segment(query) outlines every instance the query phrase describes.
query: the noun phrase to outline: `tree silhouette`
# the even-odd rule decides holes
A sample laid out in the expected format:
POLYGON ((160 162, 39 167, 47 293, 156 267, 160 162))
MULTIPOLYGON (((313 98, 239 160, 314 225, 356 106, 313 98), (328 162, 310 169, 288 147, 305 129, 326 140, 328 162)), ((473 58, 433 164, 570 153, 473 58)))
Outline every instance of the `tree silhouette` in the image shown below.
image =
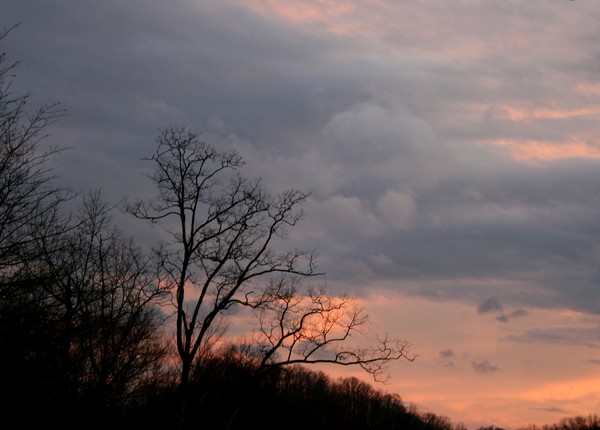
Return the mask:
MULTIPOLYGON (((77 387, 79 397, 83 396, 99 420, 108 417, 148 382, 157 368, 161 367, 165 352, 159 333, 162 320, 158 315, 156 306, 166 294, 157 283, 156 270, 153 261, 142 253, 133 241, 113 226, 108 205, 102 200, 99 192, 91 192, 82 200, 74 228, 59 238, 54 238, 53 245, 58 251, 43 253, 44 258, 32 269, 40 272, 37 277, 46 279, 42 287, 63 333, 63 351, 65 367, 64 380, 77 387)), ((46 249, 48 240, 43 240, 39 248, 46 249)))
POLYGON ((179 127, 168 127, 159 133, 157 150, 147 160, 154 164, 154 173, 148 176, 157 188, 158 197, 148 200, 138 200, 127 204, 126 210, 138 218, 163 225, 170 236, 170 241, 163 243, 156 251, 162 263, 164 284, 173 290, 176 319, 176 344, 181 364, 180 381, 181 404, 180 419, 185 419, 189 379, 194 363, 214 346, 215 336, 221 334, 228 316, 240 307, 256 312, 259 329, 241 349, 244 354, 258 360, 260 368, 277 367, 297 363, 324 362, 359 365, 374 375, 380 375, 387 362, 401 358, 413 359, 407 355, 408 344, 402 341, 383 339, 377 347, 352 350, 331 348, 363 328, 368 319, 362 311, 351 306, 350 299, 329 297, 323 288, 300 289, 301 280, 318 275, 315 268, 315 253, 303 250, 281 251, 281 240, 285 239, 289 228, 296 226, 303 216, 301 206, 308 196, 299 190, 288 190, 276 195, 267 193, 260 180, 249 180, 239 173, 245 162, 236 151, 222 152, 201 140, 198 133, 179 127))
MULTIPOLYGON (((56 104, 41 107, 32 113, 26 112, 26 106, 29 96, 13 93, 12 86, 14 77, 13 72, 19 62, 9 62, 4 52, 0 56, 0 297, 19 292, 15 282, 24 264, 38 257, 39 251, 36 246, 38 238, 51 238, 62 234, 65 224, 60 218, 59 205, 73 196, 71 192, 56 185, 54 181, 54 174, 48 166, 48 159, 57 152, 58 148, 41 149, 40 144, 47 135, 47 128, 63 113, 56 104)), ((0 33, 0 42, 4 40, 14 27, 0 33)))

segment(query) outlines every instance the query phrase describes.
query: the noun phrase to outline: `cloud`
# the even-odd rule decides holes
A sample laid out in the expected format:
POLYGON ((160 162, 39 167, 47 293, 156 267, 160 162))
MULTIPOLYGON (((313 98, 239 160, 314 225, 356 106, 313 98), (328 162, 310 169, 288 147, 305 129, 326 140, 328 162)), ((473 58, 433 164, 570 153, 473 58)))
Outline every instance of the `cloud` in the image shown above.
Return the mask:
POLYGON ((474 370, 478 373, 486 374, 498 372, 500 369, 496 366, 492 365, 487 359, 477 362, 473 362, 471 363, 474 370))
POLYGON ((507 314, 503 314, 495 318, 499 321, 505 323, 506 323, 511 319, 524 317, 528 315, 527 311, 523 309, 517 309, 507 314))
POLYGON ((453 359, 455 356, 455 352, 450 348, 443 350, 438 353, 441 363, 446 367, 453 367, 454 363, 453 359))
MULTIPOLYGON (((384 297, 406 293, 429 302, 466 305, 480 313, 482 346, 499 333, 509 333, 502 344, 528 348, 541 342, 570 352, 573 347, 598 348, 598 324, 545 323, 540 314, 570 309, 595 316, 600 314, 598 255, 600 239, 599 110, 600 9, 590 2, 481 1, 449 2, 295 2, 280 0, 241 0, 89 2, 30 0, 5 0, 2 11, 3 25, 23 24, 2 43, 10 59, 20 60, 14 90, 31 93, 30 106, 59 101, 69 114, 53 125, 46 144, 72 148, 51 162, 65 185, 101 187, 111 201, 149 193, 149 186, 139 171, 148 167, 138 160, 153 151, 157 128, 174 123, 202 131, 204 139, 222 149, 237 148, 246 159, 245 175, 262 178, 270 190, 297 188, 311 193, 305 206, 306 218, 290 232, 290 247, 319 249, 318 269, 326 272, 325 281, 351 294, 365 297, 376 287, 384 297)), ((493 374, 501 370, 489 361, 462 357, 446 346, 447 337, 432 349, 436 366, 466 360, 468 373, 493 374)), ((461 323, 444 315, 435 315, 450 330, 461 323)), ((422 324, 404 324, 417 338, 422 324)), ((581 353, 560 368, 581 365, 581 353)), ((123 225, 127 231, 141 228, 130 220, 123 225)), ((471 351, 469 357, 485 357, 486 351, 471 351)))
POLYGON ((600 346, 599 327, 586 325, 588 326, 565 326, 543 327, 532 328, 518 334, 512 334, 507 338, 513 341, 528 343, 542 343, 546 344, 582 346, 592 348, 597 348, 600 346))
POLYGON ((443 359, 448 359, 454 357, 455 355, 454 351, 450 348, 449 349, 443 350, 439 352, 439 357, 443 359))
POLYGON ((379 267, 386 266, 393 264, 393 262, 387 255, 379 253, 380 254, 373 254, 368 256, 368 259, 371 264, 379 267))
MULTIPOLYGON (((286 2, 178 2, 168 7, 159 2, 96 3, 73 9, 71 2, 9 1, 3 10, 5 20, 24 23, 9 39, 9 55, 21 60, 15 89, 24 88, 43 104, 60 101, 69 113, 57 126, 47 143, 70 147, 69 155, 55 162, 64 183, 100 185, 113 200, 146 192, 146 183, 139 180, 137 161, 153 147, 156 128, 175 121, 209 133, 210 143, 243 150, 249 175, 262 176, 269 185, 304 189, 313 192, 301 234, 335 267, 348 260, 371 263, 373 278, 422 296, 464 300, 480 305, 493 296, 515 307, 567 307, 597 313, 600 306, 596 288, 600 275, 596 263, 600 236, 599 159, 590 157, 588 149, 597 147, 598 94, 594 54, 598 51, 593 24, 597 11, 554 4, 466 5, 376 3, 368 7, 351 1, 341 9, 315 4, 306 17, 286 2), (391 264, 378 265, 368 260, 370 255, 386 255, 391 264)), ((365 289, 365 285, 348 284, 351 289, 365 289)), ((518 316, 498 315, 501 321, 518 316)))
POLYGON ((558 407, 546 407, 544 408, 540 407, 538 408, 530 408, 530 410, 542 411, 547 412, 558 413, 565 414, 572 413, 568 411, 558 407))
POLYGON ((388 191, 378 201, 377 206, 383 217, 394 229, 403 229, 409 227, 417 212, 416 204, 413 197, 410 193, 404 193, 396 191, 388 191))
POLYGON ((331 229, 329 233, 335 237, 339 237, 339 235, 351 235, 363 238, 376 236, 380 234, 385 230, 379 217, 373 213, 372 208, 358 197, 348 197, 337 195, 324 200, 312 202, 307 209, 311 215, 315 217, 331 229))
POLYGON ((501 312, 502 308, 497 299, 493 298, 488 298, 478 305, 478 312, 481 314, 495 312, 501 312))

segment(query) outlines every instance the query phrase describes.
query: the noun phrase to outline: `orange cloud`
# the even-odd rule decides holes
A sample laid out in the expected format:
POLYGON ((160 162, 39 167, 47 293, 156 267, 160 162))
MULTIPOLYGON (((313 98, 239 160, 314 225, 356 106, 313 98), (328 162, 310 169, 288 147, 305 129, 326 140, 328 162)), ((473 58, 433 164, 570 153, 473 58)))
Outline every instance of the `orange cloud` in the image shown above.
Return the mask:
POLYGON ((505 113, 506 111, 508 114, 508 119, 519 121, 527 120, 548 119, 564 119, 574 117, 597 114, 600 112, 600 108, 585 108, 565 110, 546 108, 520 109, 506 107, 505 113))
POLYGON ((511 153, 514 158, 523 161, 549 161, 570 158, 600 158, 600 142, 590 142, 574 139, 569 142, 558 142, 531 140, 513 140, 499 139, 485 142, 494 145, 506 147, 511 153))
MULTIPOLYGON (((446 20, 442 26, 438 22, 440 13, 436 9, 426 5, 415 7, 409 3, 393 2, 378 0, 359 1, 355 0, 304 0, 300 1, 280 0, 237 0, 238 4, 263 15, 271 15, 290 23, 298 25, 318 23, 321 29, 339 36, 358 36, 362 43, 384 45, 387 51, 414 51, 431 55, 432 45, 437 44, 440 51, 455 58, 474 58, 489 50, 491 44, 499 49, 514 46, 523 48, 531 46, 531 40, 524 35, 512 33, 492 40, 482 41, 477 38, 462 37, 449 27, 446 20), (400 46, 396 41, 402 41, 400 46)), ((461 17, 450 19, 458 25, 462 25, 461 17)), ((470 1, 464 0, 462 6, 470 8, 470 1)))
POLYGON ((339 16, 344 15, 356 8, 352 1, 336 1, 334 2, 321 0, 314 2, 293 2, 277 0, 241 0, 238 2, 247 7, 260 13, 273 13, 291 22, 298 23, 303 23, 315 21, 326 21, 339 16))
POLYGON ((574 379, 569 379, 564 381, 552 382, 547 384, 539 385, 533 389, 518 394, 518 397, 527 400, 539 401, 543 399, 556 399, 557 402, 564 402, 577 400, 580 402, 587 398, 593 398, 598 400, 598 387, 600 387, 600 376, 594 377, 586 374, 586 377, 578 380, 574 379))
POLYGON ((284 0, 238 0, 238 3, 262 15, 274 15, 283 20, 297 25, 318 23, 328 32, 338 35, 354 35, 371 31, 373 26, 370 20, 372 16, 366 17, 367 12, 363 9, 360 13, 356 12, 360 5, 352 0, 341 0, 331 1, 321 0, 292 2, 284 0))
MULTIPOLYGON (((600 158, 600 136, 594 132, 583 133, 578 132, 560 141, 511 138, 501 138, 483 141, 482 143, 503 147, 516 159, 524 161, 547 161, 571 158, 600 158)), ((467 121, 481 121, 482 117, 500 122, 505 121, 517 123, 528 123, 540 120, 562 120, 572 118, 600 115, 600 106, 594 106, 574 108, 565 108, 549 106, 536 106, 530 107, 505 104, 490 105, 473 103, 463 105, 460 110, 467 121)), ((592 87, 584 86, 587 91, 592 91, 592 87)), ((600 92, 600 84, 595 89, 600 92)))
MULTIPOLYGON (((490 115, 495 119, 513 121, 532 121, 546 119, 563 119, 600 114, 600 106, 596 106, 581 108, 568 108, 538 107, 522 107, 511 105, 501 104, 492 106, 480 104, 471 104, 465 107, 475 113, 490 115)), ((600 91, 600 85, 597 90, 600 91)))
POLYGON ((600 95, 600 83, 581 83, 577 85, 575 89, 579 92, 588 95, 600 95))

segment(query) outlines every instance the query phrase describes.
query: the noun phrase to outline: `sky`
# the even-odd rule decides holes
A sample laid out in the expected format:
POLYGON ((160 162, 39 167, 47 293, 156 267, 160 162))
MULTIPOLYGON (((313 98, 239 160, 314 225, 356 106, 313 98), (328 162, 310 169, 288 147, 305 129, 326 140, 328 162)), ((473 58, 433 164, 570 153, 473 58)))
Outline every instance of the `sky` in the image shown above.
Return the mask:
MULTIPOLYGON (((201 132, 204 140, 220 148, 235 148, 245 157, 247 176, 260 176, 273 192, 294 188, 312 193, 305 205, 306 218, 289 236, 293 243, 319 250, 318 264, 332 293, 346 292, 367 309, 375 331, 410 341, 416 361, 392 363, 388 384, 374 387, 398 394, 406 402, 472 428, 491 425, 507 428, 555 423, 563 418, 600 412, 600 42, 600 3, 596 0, 218 0, 104 0, 3 0, 0 27, 20 24, 2 43, 2 51, 19 63, 13 89, 31 94, 29 108, 58 101, 67 114, 52 126, 44 144, 69 148, 51 160, 60 182, 77 189, 100 188, 108 201, 148 195, 151 184, 139 173, 148 167, 140 158, 152 154, 159 128, 178 124, 201 132)), ((122 228, 143 240, 148 231, 126 216, 116 218, 122 228)))

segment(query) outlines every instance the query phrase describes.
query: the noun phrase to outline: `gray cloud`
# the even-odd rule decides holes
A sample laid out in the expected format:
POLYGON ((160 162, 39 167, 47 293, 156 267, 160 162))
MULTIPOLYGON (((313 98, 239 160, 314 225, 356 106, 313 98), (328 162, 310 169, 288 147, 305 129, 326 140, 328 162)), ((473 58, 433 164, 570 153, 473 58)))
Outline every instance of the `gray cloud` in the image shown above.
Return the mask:
POLYGON ((447 367, 453 367, 454 365, 454 361, 452 360, 455 356, 455 352, 450 348, 448 348, 448 349, 440 351, 438 355, 442 364, 447 367))
MULTIPOLYGON (((521 309, 567 307, 598 314, 600 308, 598 256, 600 239, 599 158, 583 157, 528 161, 514 157, 506 141, 527 145, 555 144, 557 153, 566 153, 574 145, 597 145, 599 94, 589 85, 599 81, 598 9, 580 2, 577 9, 556 3, 508 2, 450 6, 435 2, 397 6, 391 1, 347 16, 365 20, 360 32, 331 33, 324 22, 297 24, 226 1, 185 2, 135 1, 125 2, 23 1, 6 0, 1 25, 22 24, 3 44, 11 58, 23 60, 17 71, 16 89, 32 93, 32 103, 60 102, 69 114, 55 125, 48 142, 72 148, 54 162, 63 182, 77 186, 101 186, 111 199, 149 192, 139 171, 146 166, 138 160, 153 150, 156 128, 176 122, 200 130, 212 144, 239 149, 247 157, 247 174, 262 177, 275 188, 295 187, 312 191, 298 244, 319 247, 322 267, 331 283, 357 294, 364 293, 367 281, 427 297, 468 300, 482 312, 498 312, 500 322, 523 316, 521 309), (390 16, 390 24, 371 25, 368 16, 390 16), (501 305, 517 310, 504 314, 501 305)), ((522 338, 553 340, 553 334, 532 332, 522 338)))
POLYGON ((486 300, 479 304, 478 308, 478 312, 480 313, 501 312, 502 308, 497 299, 493 298, 487 298, 486 300))
POLYGON ((509 313, 505 313, 495 318, 499 321, 505 323, 506 323, 511 319, 524 317, 528 315, 527 311, 523 309, 517 309, 509 313))
POLYGON ((510 335, 508 339, 518 342, 531 343, 544 343, 549 344, 572 345, 584 346, 597 349, 600 344, 600 327, 577 327, 563 326, 561 327, 542 327, 530 329, 522 333, 510 335))
POLYGON ((530 410, 534 410, 548 412, 565 414, 572 413, 568 411, 558 407, 547 407, 545 408, 530 408, 530 410))
POLYGON ((500 370, 497 366, 493 365, 486 359, 478 362, 473 362, 471 363, 474 370, 478 373, 486 374, 493 373, 500 371, 500 370))
POLYGON ((449 349, 443 350, 439 352, 439 354, 440 358, 444 359, 448 359, 454 357, 455 355, 454 351, 450 348, 449 349))

